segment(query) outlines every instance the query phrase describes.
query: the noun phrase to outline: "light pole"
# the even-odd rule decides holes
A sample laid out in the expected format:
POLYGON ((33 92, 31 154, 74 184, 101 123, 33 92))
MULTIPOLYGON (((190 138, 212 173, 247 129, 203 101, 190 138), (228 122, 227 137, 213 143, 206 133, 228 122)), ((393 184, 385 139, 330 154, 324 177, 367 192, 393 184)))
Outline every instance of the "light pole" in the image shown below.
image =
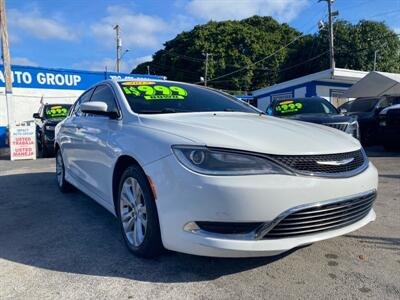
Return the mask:
POLYGON ((204 56, 205 54, 205 69, 204 82, 204 86, 207 86, 207 81, 208 71, 208 67, 209 57, 213 55, 210 53, 203 53, 204 56))
POLYGON ((120 70, 120 64, 122 55, 121 54, 122 44, 120 34, 120 27, 118 24, 112 29, 116 30, 116 72, 119 72, 120 70))
POLYGON ((326 1, 328 5, 328 19, 329 43, 330 63, 330 68, 333 70, 335 68, 334 49, 334 41, 333 22, 333 17, 338 15, 339 14, 338 11, 336 11, 332 12, 332 4, 334 0, 320 0, 317 2, 326 1))

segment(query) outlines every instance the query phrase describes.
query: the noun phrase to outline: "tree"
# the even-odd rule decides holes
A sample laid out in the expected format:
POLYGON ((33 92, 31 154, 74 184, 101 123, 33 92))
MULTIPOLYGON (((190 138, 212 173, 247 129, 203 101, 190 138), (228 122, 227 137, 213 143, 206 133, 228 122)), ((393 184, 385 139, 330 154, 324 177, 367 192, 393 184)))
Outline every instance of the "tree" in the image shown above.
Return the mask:
MULTIPOLYGON (((173 39, 164 43, 164 49, 157 51, 153 56, 153 61, 139 64, 131 73, 147 73, 147 65, 158 74, 166 75, 169 79, 188 82, 199 82, 201 76, 204 76, 204 52, 212 53, 208 68, 208 78, 212 79, 240 69, 244 66, 248 66, 243 70, 222 78, 209 81, 209 85, 216 88, 234 91, 249 91, 324 70, 329 68, 328 30, 322 30, 314 34, 301 36, 300 32, 286 24, 280 24, 271 17, 254 16, 250 18, 239 21, 210 22, 204 25, 199 25, 190 31, 180 33, 173 39), (269 57, 257 64, 253 62, 269 57)), ((400 41, 399 36, 382 22, 362 20, 355 25, 345 21, 338 21, 334 23, 335 43, 335 53, 336 67, 368 71, 373 69, 374 54, 377 49, 378 59, 377 67, 378 71, 400 72, 400 41)))
POLYGON ((169 79, 190 82, 198 82, 204 74, 204 52, 212 53, 208 67, 208 78, 211 79, 236 70, 253 62, 277 52, 277 54, 259 64, 248 68, 231 76, 208 82, 210 86, 230 90, 250 90, 275 83, 279 77, 278 71, 285 59, 287 50, 277 51, 282 47, 301 34, 286 24, 280 24, 271 17, 263 17, 256 16, 239 21, 210 22, 204 25, 200 25, 188 32, 183 32, 172 40, 166 42, 163 49, 156 52, 151 62, 146 62, 139 65, 131 72, 140 73, 146 72, 147 65, 159 74, 166 75, 169 79))
MULTIPOLYGON (((373 70, 374 54, 376 50, 378 51, 377 70, 388 72, 400 72, 400 40, 394 31, 389 28, 382 22, 378 22, 363 20, 354 25, 345 21, 338 21, 334 23, 335 43, 335 55, 336 67, 367 71, 373 70)), ((328 37, 328 30, 323 30, 313 35, 309 35, 298 41, 294 47, 289 51, 288 56, 282 68, 286 72, 281 72, 280 81, 284 81, 323 70, 329 68, 328 37)))

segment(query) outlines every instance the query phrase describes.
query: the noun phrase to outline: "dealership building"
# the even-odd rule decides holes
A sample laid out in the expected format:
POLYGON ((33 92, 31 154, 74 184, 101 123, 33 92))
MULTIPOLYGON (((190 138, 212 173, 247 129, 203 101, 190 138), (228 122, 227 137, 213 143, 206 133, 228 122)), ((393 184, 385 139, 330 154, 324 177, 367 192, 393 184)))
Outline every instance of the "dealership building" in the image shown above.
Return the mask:
POLYGON ((347 69, 335 68, 308 75, 260 89, 253 91, 252 95, 255 99, 258 108, 265 112, 271 101, 278 100, 283 100, 293 98, 318 96, 326 99, 336 106, 338 106, 349 99, 341 97, 346 90, 368 74, 368 72, 347 69))
POLYGON ((7 146, 7 121, 9 116, 11 125, 17 123, 32 120, 33 113, 38 111, 41 103, 59 104, 60 103, 72 103, 87 89, 91 86, 102 80, 116 78, 139 79, 165 79, 161 76, 149 75, 128 74, 111 72, 98 72, 78 70, 20 66, 16 65, 12 65, 13 92, 11 100, 9 104, 9 112, 7 115, 7 106, 5 92, 5 83, 3 70, 3 66, 0 64, 0 148, 7 146))

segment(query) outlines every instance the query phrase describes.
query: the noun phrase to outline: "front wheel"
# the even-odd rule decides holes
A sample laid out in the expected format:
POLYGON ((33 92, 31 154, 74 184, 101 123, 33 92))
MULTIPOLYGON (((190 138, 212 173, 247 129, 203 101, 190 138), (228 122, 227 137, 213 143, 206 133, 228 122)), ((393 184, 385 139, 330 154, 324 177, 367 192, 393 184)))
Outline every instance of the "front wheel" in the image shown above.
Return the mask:
POLYGON ((62 193, 66 193, 72 190, 72 185, 68 182, 65 179, 65 169, 61 151, 62 150, 58 149, 56 155, 56 176, 59 189, 62 193))
POLYGON ((126 244, 130 251, 136 255, 142 257, 149 258, 157 256, 162 252, 163 248, 161 240, 160 228, 155 200, 146 177, 142 170, 137 166, 131 166, 126 169, 121 178, 119 187, 117 211, 123 236, 126 244))

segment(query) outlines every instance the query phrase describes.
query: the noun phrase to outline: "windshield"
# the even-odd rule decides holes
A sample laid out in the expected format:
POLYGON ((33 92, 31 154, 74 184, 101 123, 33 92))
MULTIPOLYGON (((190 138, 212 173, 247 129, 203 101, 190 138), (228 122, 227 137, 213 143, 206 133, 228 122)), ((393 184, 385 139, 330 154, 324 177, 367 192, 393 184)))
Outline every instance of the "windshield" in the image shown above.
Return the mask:
POLYGON ((305 98, 303 99, 297 99, 276 101, 274 104, 274 115, 281 116, 291 116, 299 114, 337 114, 337 110, 334 106, 324 99, 318 98, 305 98))
POLYGON ((130 81, 125 82, 118 82, 132 110, 137 113, 142 114, 176 113, 189 112, 224 111, 229 111, 253 113, 259 112, 250 106, 235 98, 220 92, 193 85, 174 82, 130 81))
POLYGON ((44 118, 47 119, 54 119, 65 118, 68 114, 71 105, 67 105, 63 104, 61 105, 51 105, 45 106, 44 113, 44 118))
POLYGON ((379 99, 371 98, 361 98, 354 100, 353 104, 352 102, 348 109, 348 112, 369 112, 373 110, 377 103, 378 103, 379 99))

